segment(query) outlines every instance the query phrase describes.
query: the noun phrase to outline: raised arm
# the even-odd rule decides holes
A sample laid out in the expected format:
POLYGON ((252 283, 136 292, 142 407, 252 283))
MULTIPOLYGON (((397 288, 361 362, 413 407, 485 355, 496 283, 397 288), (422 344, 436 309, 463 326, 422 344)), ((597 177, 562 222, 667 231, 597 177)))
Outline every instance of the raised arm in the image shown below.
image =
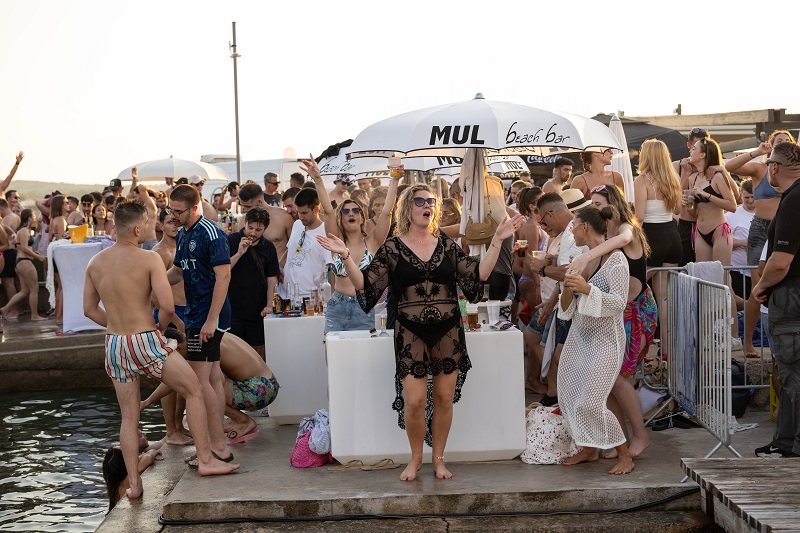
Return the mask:
POLYGON ((14 177, 21 162, 24 157, 24 152, 20 151, 16 157, 16 160, 14 165, 7 176, 0 185, 0 195, 4 194, 10 185, 13 178, 14 177))
POLYGON ((748 176, 760 180, 766 173, 766 165, 759 161, 754 161, 757 157, 770 153, 772 149, 771 143, 763 142, 755 150, 741 154, 731 159, 725 164, 725 168, 728 172, 732 172, 742 176, 748 176))
POLYGON ((125 196, 132 199, 134 190, 138 188, 138 171, 136 167, 132 167, 131 172, 132 179, 130 188, 128 194, 125 196))
POLYGON ((312 155, 309 153, 309 160, 300 160, 300 166, 311 177, 315 184, 319 200, 326 231, 333 234, 338 237, 342 237, 339 232, 336 222, 335 210, 332 205, 329 194, 326 188, 318 167, 312 155))
POLYGON ((632 225, 626 223, 621 224, 617 235, 604 241, 604 242, 577 257, 570 263, 569 270, 573 270, 579 273, 584 272, 589 263, 593 260, 602 256, 610 253, 617 249, 621 249, 628 245, 634 238, 632 225))
POLYGON ((400 181, 404 175, 403 167, 401 166, 397 176, 392 177, 382 211, 379 213, 375 227, 368 237, 370 250, 374 253, 386 239, 391 225, 392 213, 394 208, 397 195, 397 189, 400 181))

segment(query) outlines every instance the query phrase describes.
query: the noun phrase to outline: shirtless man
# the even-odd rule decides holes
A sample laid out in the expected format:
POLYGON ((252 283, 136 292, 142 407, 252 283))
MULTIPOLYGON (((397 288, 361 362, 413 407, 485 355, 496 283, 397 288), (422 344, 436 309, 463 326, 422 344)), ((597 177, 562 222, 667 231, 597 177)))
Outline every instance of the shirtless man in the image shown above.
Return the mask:
MULTIPOLYGON (((192 439, 185 432, 182 423, 185 406, 185 400, 173 392, 162 398, 161 403, 165 419, 166 431, 165 440, 167 444, 184 446, 192 444, 192 439)), ((162 211, 159 216, 163 231, 162 238, 152 250, 160 256, 166 272, 172 267, 176 249, 176 242, 175 238, 180 228, 166 212, 162 211)), ((183 322, 186 303, 183 280, 171 286, 176 318, 180 319, 180 330, 184 326, 183 322)), ((159 304, 154 294, 154 318, 157 325, 159 325, 159 304)), ((168 325, 175 327, 172 323, 168 325)))
MULTIPOLYGON (((272 372, 258 353, 242 339, 230 333, 224 333, 219 349, 221 353, 220 363, 224 377, 225 402, 226 400, 225 414, 231 421, 225 426, 229 441, 242 442, 252 437, 257 431, 257 423, 243 411, 252 411, 266 409, 277 396, 280 387, 272 372)), ((177 351, 186 357, 188 350, 185 335, 176 329, 170 328, 164 333, 167 338, 174 339, 178 342, 177 351)), ((142 409, 150 405, 169 392, 169 387, 162 383, 142 404, 142 409)))
MULTIPOLYGON (((263 236, 274 244, 278 255, 279 263, 283 271, 287 256, 287 245, 295 219, 287 211, 281 208, 268 205, 264 202, 262 188, 257 184, 251 183, 242 186, 239 190, 239 205, 244 213, 255 207, 261 207, 269 212, 270 222, 263 236)), ((241 217, 238 225, 237 230, 244 227, 244 217, 241 217)))
POLYGON ((201 196, 202 210, 202 215, 213 222, 217 222, 219 219, 217 209, 210 204, 206 199, 202 197, 202 192, 205 180, 197 175, 191 175, 188 180, 188 184, 195 188, 201 196))
POLYGON ((141 249, 148 222, 145 206, 127 201, 118 207, 116 213, 117 240, 114 245, 94 256, 87 267, 84 291, 84 314, 107 329, 105 369, 113 382, 121 412, 120 444, 128 473, 129 487, 125 492, 130 499, 140 498, 143 493, 142 481, 138 471, 138 435, 140 395, 139 377, 146 375, 164 382, 182 394, 187 400, 189 421, 195 436, 200 475, 226 474, 239 468, 238 464, 224 462, 214 457, 210 446, 202 390, 194 373, 182 357, 173 355, 162 334, 155 328, 150 308, 150 294, 154 291, 161 302, 165 323, 175 315, 167 277, 158 255, 141 249))
POLYGON ((0 202, 0 222, 6 226, 12 229, 12 231, 19 227, 21 223, 20 217, 12 211, 12 208, 15 203, 19 205, 19 193, 15 190, 7 190, 5 201, 0 202))
POLYGON ((67 220, 67 225, 80 225, 87 224, 92 214, 94 206, 94 197, 90 194, 83 194, 80 200, 79 208, 68 215, 67 220))
POLYGON ((158 243, 156 236, 156 227, 157 209, 155 201, 151 193, 152 191, 142 184, 138 184, 138 171, 136 167, 132 167, 131 172, 132 180, 130 194, 129 192, 128 197, 145 206, 148 218, 148 225, 144 239, 143 248, 146 250, 152 250, 154 246, 158 243))
POLYGON ((349 199, 350 196, 346 188, 350 185, 350 178, 346 175, 337 175, 334 181, 334 188, 329 193, 330 200, 334 208, 344 202, 344 200, 349 199))
POLYGON ((559 157, 554 164, 553 177, 545 182, 542 187, 543 193, 555 192, 560 194, 564 187, 569 182, 573 169, 573 163, 570 159, 563 157, 559 157))

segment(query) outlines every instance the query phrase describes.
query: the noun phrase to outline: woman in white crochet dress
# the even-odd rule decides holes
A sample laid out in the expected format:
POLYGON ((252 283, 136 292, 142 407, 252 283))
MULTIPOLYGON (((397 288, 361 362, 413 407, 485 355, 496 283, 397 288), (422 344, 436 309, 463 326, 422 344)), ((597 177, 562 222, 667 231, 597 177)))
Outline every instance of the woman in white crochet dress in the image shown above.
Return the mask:
MULTIPOLYGON (((625 474, 631 472, 634 466, 621 426, 614 415, 606 406, 607 399, 621 367, 626 345, 623 316, 626 305, 629 281, 629 266, 622 251, 616 250, 603 256, 582 273, 570 269, 566 274, 558 314, 560 318, 574 320, 561 355, 558 377, 559 404, 567 426, 577 446, 582 448, 578 454, 565 460, 565 465, 598 460, 600 449, 616 448, 619 460, 608 474, 625 474)), ((592 249, 605 241, 607 221, 617 216, 616 210, 610 205, 600 210, 593 206, 578 210, 572 229, 576 245, 585 245, 592 249)))

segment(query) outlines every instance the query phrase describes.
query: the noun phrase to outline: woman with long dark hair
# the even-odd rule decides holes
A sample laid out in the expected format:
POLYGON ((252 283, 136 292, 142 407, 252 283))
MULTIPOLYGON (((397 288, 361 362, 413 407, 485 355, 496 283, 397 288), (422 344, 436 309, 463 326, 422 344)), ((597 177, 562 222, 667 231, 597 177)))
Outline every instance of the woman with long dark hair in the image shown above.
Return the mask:
POLYGON ((571 188, 577 189, 581 191, 586 199, 589 200, 591 195, 590 191, 595 188, 602 185, 614 185, 624 192, 624 181, 620 173, 604 169, 612 163, 613 153, 613 149, 607 148, 601 152, 593 151, 585 151, 581 153, 581 159, 584 169, 584 173, 576 176, 572 179, 571 188))
MULTIPOLYGON (((580 272, 571 265, 566 273, 558 310, 559 318, 572 319, 572 325, 561 354, 557 380, 559 403, 569 431, 577 446, 582 448, 578 454, 565 460, 563 464, 570 465, 599 459, 599 449, 616 448, 618 462, 608 474, 625 474, 631 472, 634 466, 624 433, 616 417, 606 406, 609 395, 619 375, 625 352, 626 337, 623 318, 629 289, 630 273, 625 255, 619 249, 599 255, 599 264, 593 273, 591 269, 580 272)), ((604 243, 608 222, 618 216, 615 209, 609 205, 601 211, 592 205, 578 210, 572 227, 576 245, 587 246, 592 250, 604 243)))
POLYGON ((16 235, 18 244, 15 270, 20 282, 20 291, 14 295, 4 307, 0 309, 0 315, 4 315, 9 309, 28 298, 31 311, 31 322, 47 320, 38 314, 38 294, 39 290, 38 279, 38 273, 34 265, 33 260, 45 262, 47 258, 35 252, 33 248, 35 227, 37 220, 32 209, 23 209, 21 217, 21 223, 16 235))
POLYGON ((350 250, 343 241, 331 233, 326 237, 316 237, 323 247, 340 256, 363 309, 367 312, 378 302, 385 289, 390 285, 397 317, 394 334, 396 364, 395 385, 397 394, 393 407, 399 414, 398 425, 406 430, 412 454, 411 461, 401 475, 400 480, 414 480, 422 464, 423 440, 432 446, 432 461, 435 474, 440 480, 453 477, 444 464, 444 452, 452 420, 453 404, 460 399, 461 389, 471 364, 467 354, 465 336, 458 304, 457 284, 469 301, 477 301, 482 293, 482 282, 488 278, 497 260, 502 241, 512 236, 525 220, 521 215, 505 219, 499 226, 480 264, 469 256, 451 239, 439 231, 440 201, 428 184, 415 184, 405 190, 398 205, 396 234, 381 246, 369 266, 360 272, 350 250), (431 374, 432 401, 428 403, 428 378, 431 374), (426 431, 426 415, 432 411, 426 431))

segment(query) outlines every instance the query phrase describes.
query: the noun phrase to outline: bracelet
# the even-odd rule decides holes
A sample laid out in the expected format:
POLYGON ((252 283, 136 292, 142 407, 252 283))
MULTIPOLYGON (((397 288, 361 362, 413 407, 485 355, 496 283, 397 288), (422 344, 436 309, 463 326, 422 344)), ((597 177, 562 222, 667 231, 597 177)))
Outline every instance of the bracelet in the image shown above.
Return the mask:
POLYGON ((503 246, 495 246, 495 242, 493 240, 490 244, 490 247, 494 247, 501 251, 502 247, 503 246))
POLYGON ((342 261, 345 261, 350 258, 350 251, 349 249, 345 249, 347 250, 347 255, 345 256, 343 256, 340 254, 342 261))
POLYGON ((754 155, 753 156, 753 152, 749 152, 748 155, 749 155, 751 160, 755 158, 756 157, 758 156, 754 155))
POLYGON ((19 166, 20 162, 16 161, 15 164, 15 166, 19 166))
POLYGON ((543 277, 547 278, 547 276, 545 272, 546 265, 543 265, 539 271, 540 276, 543 277))

